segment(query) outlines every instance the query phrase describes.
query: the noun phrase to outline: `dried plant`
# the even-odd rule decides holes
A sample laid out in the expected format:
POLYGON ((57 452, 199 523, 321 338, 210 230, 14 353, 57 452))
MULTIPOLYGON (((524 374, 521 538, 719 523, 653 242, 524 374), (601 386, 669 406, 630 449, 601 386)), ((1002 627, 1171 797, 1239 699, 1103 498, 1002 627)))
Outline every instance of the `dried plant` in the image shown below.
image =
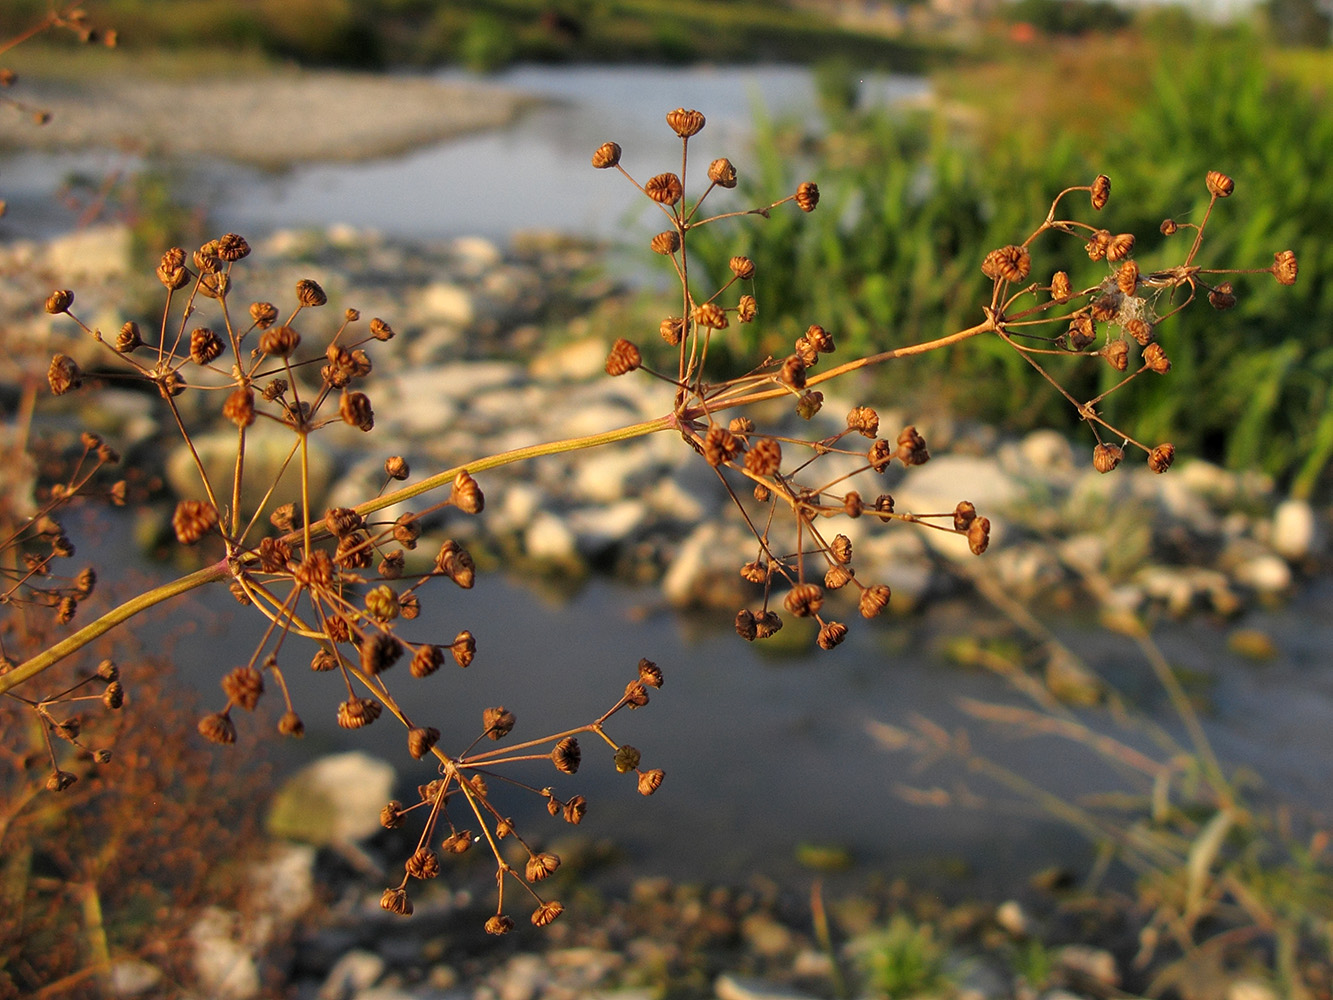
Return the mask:
MULTIPOLYGON (((268 627, 249 659, 222 676, 223 704, 199 722, 199 733, 218 745, 238 740, 237 720, 275 687, 282 704, 279 732, 298 737, 304 727, 284 677, 294 662, 331 675, 345 691, 336 721, 349 730, 372 724, 386 710, 403 726, 412 758, 433 758, 439 777, 419 787, 420 802, 387 804, 381 819, 395 827, 412 811, 425 814, 418 846, 380 902, 387 911, 411 913, 410 882, 435 876, 441 854, 461 853, 483 839, 496 862, 497 906, 485 929, 498 935, 512 928, 504 892, 512 880, 530 897, 532 923, 544 926, 562 911, 535 888, 561 861, 520 838, 498 798, 500 785, 543 796, 551 813, 577 824, 587 807, 583 798, 509 778, 508 764, 539 762, 572 774, 581 760, 580 735, 604 741, 617 771, 636 774, 638 792, 652 794, 664 778, 605 730, 612 715, 644 705, 663 675, 646 659, 608 711, 589 722, 497 750, 476 751, 481 739, 502 740, 515 722, 503 706, 486 709, 478 736, 453 753, 442 748, 442 734, 414 711, 411 689, 450 660, 466 668, 478 653, 471 632, 426 639, 409 634, 435 581, 470 589, 477 569, 466 547, 446 538, 427 562, 416 556, 425 518, 447 508, 477 516, 486 503, 478 477, 500 466, 664 432, 676 434, 714 470, 754 538, 754 550, 736 556, 741 575, 762 593, 757 607, 737 613, 735 628, 747 640, 771 637, 786 614, 815 620, 821 648, 839 646, 848 627, 832 615, 830 591, 845 590, 863 618, 878 616, 891 597, 888 585, 858 579, 850 538, 827 525, 838 518, 909 524, 953 534, 977 556, 987 549, 991 522, 965 499, 943 512, 902 511, 876 484, 894 461, 910 468, 930 459, 927 442, 913 425, 882 438, 877 410, 858 404, 833 436, 807 437, 796 431, 823 407, 821 384, 860 370, 991 335, 1008 344, 1061 392, 1055 363, 1110 364, 1131 378, 1167 373, 1169 362, 1153 339, 1156 327, 1202 292, 1219 308, 1235 293, 1219 276, 1246 272, 1202 268, 1196 262, 1213 209, 1197 225, 1169 224, 1194 236, 1180 266, 1141 275, 1132 262, 1133 237, 1056 215, 1070 194, 1086 193, 1097 212, 1108 203, 1108 178, 1059 193, 1042 223, 1022 242, 995 250, 979 264, 991 287, 977 325, 926 342, 832 364, 835 336, 814 322, 784 358, 758 357, 743 375, 714 378, 709 365, 710 345, 734 323, 756 322, 762 308, 753 291, 757 262, 736 255, 722 287, 700 292, 691 276, 690 237, 699 227, 783 209, 816 210, 820 192, 810 181, 770 205, 703 214, 736 183, 736 169, 726 157, 710 161, 702 193, 686 197, 692 142, 706 123, 701 112, 677 108, 666 120, 680 141, 680 170, 634 180, 613 141, 595 150, 593 167, 618 171, 661 210, 667 227, 649 242, 680 280, 679 308, 658 327, 672 358, 658 370, 628 338, 613 343, 605 367, 612 378, 641 372, 670 386, 669 411, 655 420, 479 458, 390 492, 409 472, 402 457, 388 457, 381 493, 352 508, 317 509, 308 484, 309 440, 333 425, 373 431, 373 351, 395 336, 390 323, 350 310, 321 322, 327 296, 316 282, 302 279, 282 306, 241 296, 248 241, 230 232, 195 249, 169 248, 156 267, 164 304, 152 328, 129 319, 111 336, 80 319, 73 290, 56 290, 45 305, 98 344, 107 361, 96 380, 70 356, 57 353, 46 372, 50 391, 59 396, 110 378, 150 385, 192 454, 198 493, 179 501, 172 522, 178 543, 209 553, 205 566, 170 583, 148 590, 0 673, 0 693, 12 696, 140 612, 205 584, 226 583, 238 602, 266 618, 268 627), (1090 259, 1110 264, 1107 276, 1077 292, 1062 272, 1046 283, 1029 281, 1037 239, 1047 233, 1084 240, 1090 259), (296 469, 300 499, 282 502, 274 475, 251 492, 247 445, 260 422, 288 436, 285 469, 296 469), (210 469, 193 444, 210 409, 231 426, 236 446, 226 470, 210 469), (512 837, 528 850, 522 872, 504 860, 499 841, 512 837), (391 505, 430 495, 425 507, 390 520, 375 515, 391 505)), ((92 576, 65 583, 49 576, 52 560, 69 556, 57 518, 61 508, 97 490, 78 472, 44 494, 39 511, 16 518, 4 548, 10 603, 51 604, 61 624, 71 621, 92 576)), ((1165 472, 1174 456, 1171 444, 1143 445, 1099 415, 1100 396, 1080 401, 1065 393, 1094 433, 1094 466, 1110 472, 1130 446, 1144 452, 1153 471, 1165 472)), ((82 694, 78 685, 57 698, 28 703, 43 725, 58 731, 57 706, 82 694)), ((96 471, 115 458, 109 447, 88 436, 84 467, 96 471)), ((1266 271, 1285 284, 1295 280, 1296 259, 1282 252, 1266 271)), ((1214 202, 1231 194, 1231 181, 1214 172, 1205 179, 1214 202)), ((58 763, 52 763, 52 788, 68 784, 58 763)))

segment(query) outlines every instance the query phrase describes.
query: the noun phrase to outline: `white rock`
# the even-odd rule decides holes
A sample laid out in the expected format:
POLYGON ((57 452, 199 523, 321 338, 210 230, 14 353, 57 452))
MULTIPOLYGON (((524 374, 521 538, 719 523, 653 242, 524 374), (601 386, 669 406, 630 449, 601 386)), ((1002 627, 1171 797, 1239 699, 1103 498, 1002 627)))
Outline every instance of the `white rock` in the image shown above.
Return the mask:
POLYGON ((326 756, 303 768, 286 781, 275 797, 269 818, 270 832, 310 844, 323 844, 353 842, 370 837, 380 830, 379 811, 391 796, 395 779, 394 767, 385 762, 359 751, 326 756))
POLYGON ((1032 432, 1025 436, 1019 445, 1019 452, 1028 469, 1044 471, 1064 471, 1074 466, 1074 453, 1069 441, 1065 436, 1053 430, 1044 429, 1032 432))
POLYGON ((610 346, 608 339, 601 337, 591 337, 564 344, 544 352, 534 359, 529 368, 533 377, 548 383, 552 381, 579 381, 604 375, 604 369, 610 346))
POLYGON ((1022 499, 1023 489, 1017 480, 1000 469, 997 463, 989 459, 971 456, 947 455, 931 459, 927 464, 909 469, 901 486, 894 491, 898 509, 922 514, 952 512, 959 501, 968 500, 975 504, 979 514, 989 516, 1022 499))
POLYGON ((575 534, 577 550, 585 557, 595 557, 628 540, 639 531, 647 519, 647 509, 642 501, 628 499, 604 506, 578 509, 569 512, 565 519, 567 526, 575 534))
POLYGON ((235 926, 240 917, 215 907, 211 907, 202 912, 188 933, 194 947, 193 967, 200 986, 215 1000, 248 1000, 259 995, 261 985, 258 969, 248 947, 237 940, 239 928, 235 926))
POLYGON ((1274 549, 1279 555, 1292 560, 1304 559, 1322 550, 1325 544, 1322 528, 1310 503, 1301 499, 1289 499, 1279 504, 1273 516, 1270 541, 1274 549))
POLYGON ((346 952, 335 964, 326 977, 318 992, 318 1000, 348 1000, 371 987, 385 973, 386 961, 377 954, 361 949, 346 952))
POLYGON ((415 312, 427 320, 462 327, 468 326, 476 319, 477 309, 473 294, 468 288, 451 282, 437 281, 428 285, 420 291, 412 304, 415 312))
POLYGON ((502 263, 503 255, 499 248, 490 240, 479 236, 462 236, 451 241, 450 250, 456 258, 460 270, 471 275, 479 275, 502 263))
POLYGON ((543 510, 536 515, 524 533, 524 548, 527 556, 540 561, 560 562, 578 559, 578 548, 576 536, 563 520, 548 511, 543 510))
POLYGON ((682 607, 698 602, 709 581, 727 577, 739 579, 738 572, 745 550, 745 542, 738 529, 731 526, 730 522, 710 522, 698 526, 679 547, 662 580, 663 594, 671 604, 682 607))
POLYGON ((1270 986, 1258 980, 1245 978, 1240 978, 1229 984, 1226 991, 1225 1000, 1277 1000, 1278 995, 1270 986))
POLYGON ((782 984, 776 984, 758 978, 729 973, 724 973, 717 978, 714 984, 714 989, 717 1000, 814 1000, 813 995, 782 984))
POLYGON ((1290 587, 1293 579, 1291 570, 1286 561, 1275 555, 1267 554, 1258 556, 1241 563, 1234 568, 1233 575, 1237 583, 1263 594, 1281 593, 1290 587))
POLYGON ((154 965, 137 959, 125 959, 113 961, 108 976, 110 993, 117 998, 130 998, 140 996, 156 988, 163 979, 163 972, 154 965))
POLYGON ((285 923, 293 921, 315 902, 315 880, 314 869, 316 850, 312 845, 278 843, 270 847, 265 860, 253 866, 251 879, 261 907, 285 923))
POLYGON ((128 273, 131 238, 129 227, 122 225, 104 225, 87 227, 57 238, 47 244, 45 265, 63 281, 71 282, 67 287, 76 287, 72 279, 78 279, 84 282, 120 278, 128 273))
MULTIPOLYGON (((260 421, 250 428, 246 438, 242 508, 247 513, 252 512, 283 469, 281 479, 266 508, 270 510, 286 502, 301 502, 300 457, 288 460, 297 437, 288 430, 260 421)), ((221 431, 193 437, 192 441, 219 498, 230 498, 235 465, 237 438, 235 431, 221 431)), ((204 498, 205 492, 190 449, 182 443, 176 446, 166 463, 167 479, 176 495, 182 498, 204 498)), ((332 479, 335 463, 316 435, 308 440, 308 471, 310 500, 314 510, 321 510, 332 479)))

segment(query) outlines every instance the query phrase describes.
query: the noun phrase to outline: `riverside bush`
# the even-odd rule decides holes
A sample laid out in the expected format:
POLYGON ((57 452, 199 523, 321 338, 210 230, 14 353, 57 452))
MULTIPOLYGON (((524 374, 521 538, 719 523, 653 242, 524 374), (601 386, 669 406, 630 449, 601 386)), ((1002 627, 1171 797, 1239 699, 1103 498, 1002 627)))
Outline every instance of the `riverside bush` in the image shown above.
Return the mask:
POLYGON ((200 553, 201 569, 141 593, 79 627, 98 583, 95 568, 67 569, 76 552, 60 518, 87 502, 138 503, 114 445, 87 431, 67 463, 55 456, 30 478, 14 477, 0 507, 5 609, 0 688, 44 739, 20 764, 51 793, 68 793, 117 751, 88 741, 83 716, 89 705, 114 714, 146 679, 133 663, 91 662, 90 646, 150 609, 204 585, 225 584, 241 607, 266 619, 268 629, 245 664, 218 664, 220 695, 196 723, 199 737, 222 748, 248 737, 261 702, 273 708, 278 733, 296 739, 305 729, 283 672, 311 669, 339 688, 337 723, 350 731, 392 718, 403 730, 407 755, 430 769, 413 802, 388 801, 379 815, 384 826, 420 828, 414 847, 380 900, 384 910, 408 917, 416 894, 451 858, 477 848, 492 860, 497 894, 485 931, 508 934, 516 905, 540 928, 564 912, 545 884, 563 862, 514 827, 507 797, 535 794, 557 821, 580 824, 590 804, 563 784, 584 762, 583 739, 642 795, 655 794, 666 777, 640 750, 610 732, 663 688, 664 671, 646 657, 627 665, 627 683, 597 718, 512 743, 517 720, 501 703, 487 707, 474 733, 443 733, 417 714, 413 686, 447 683, 441 667, 486 669, 486 655, 466 628, 451 637, 416 634, 422 604, 472 587, 478 570, 464 545, 426 532, 440 511, 483 515, 485 474, 498 467, 666 432, 701 459, 753 536, 734 561, 754 596, 733 620, 740 638, 762 642, 795 617, 815 622, 821 649, 838 648, 850 627, 837 616, 875 619, 892 599, 887 584, 858 577, 853 541, 836 527, 854 519, 877 530, 930 530, 979 557, 989 546, 990 520, 965 498, 948 511, 901 511, 880 484, 891 465, 909 470, 930 460, 928 443, 914 425, 881 433, 879 412, 871 405, 854 405, 831 435, 803 430, 824 405, 823 384, 865 370, 963 345, 987 343, 1078 412, 1094 441, 1092 467, 1109 474, 1129 456, 1164 474, 1176 455, 1171 442, 1137 440, 1133 426, 1104 416, 1103 403, 1127 385, 1168 375, 1172 364, 1156 333, 1197 297, 1221 301, 1233 294, 1224 280, 1254 271, 1285 287, 1297 282, 1297 255, 1267 250, 1268 266, 1205 269, 1198 256, 1235 187, 1232 177, 1211 169, 1194 182, 1206 192, 1206 207, 1177 226, 1174 263, 1152 269, 1135 263, 1133 234, 1100 225, 1111 198, 1111 179, 1101 173, 1042 198, 1045 217, 1015 229, 957 271, 960 287, 979 269, 990 287, 949 332, 896 347, 850 350, 838 329, 811 321, 778 352, 759 350, 740 373, 717 370, 717 348, 740 329, 768 321, 763 260, 735 252, 711 281, 691 271, 699 231, 747 217, 805 219, 822 207, 819 186, 804 180, 775 200, 736 204, 737 167, 723 155, 697 162, 703 113, 678 107, 665 120, 680 142, 680 163, 653 175, 629 167, 613 140, 592 151, 592 167, 621 176, 660 211, 663 228, 648 244, 678 279, 679 296, 647 338, 618 337, 608 348, 606 376, 654 379, 663 386, 663 414, 655 419, 476 458, 395 489, 410 473, 402 457, 387 455, 381 491, 353 507, 321 508, 310 495, 307 458, 314 434, 373 432, 374 355, 396 337, 391 322, 350 309, 329 317, 325 291, 312 279, 278 292, 254 288, 246 238, 227 232, 193 249, 167 247, 155 264, 160 307, 105 332, 83 319, 76 289, 54 289, 44 311, 98 353, 95 368, 62 351, 31 366, 9 465, 29 466, 28 431, 38 384, 59 398, 123 379, 153 394, 192 453, 201 434, 222 426, 236 441, 231 463, 219 471, 194 454, 197 489, 177 501, 172 526, 177 543, 200 553), (301 486, 299 501, 280 503, 262 489, 253 503, 247 445, 260 422, 284 434, 301 486), (1044 257, 1051 242, 1086 260, 1076 280, 1044 257), (1114 371, 1113 384, 1093 395, 1075 394, 1085 368, 1114 371), (382 510, 415 499, 421 506, 389 520, 382 510), (515 764, 537 770, 536 783, 519 782, 515 764))

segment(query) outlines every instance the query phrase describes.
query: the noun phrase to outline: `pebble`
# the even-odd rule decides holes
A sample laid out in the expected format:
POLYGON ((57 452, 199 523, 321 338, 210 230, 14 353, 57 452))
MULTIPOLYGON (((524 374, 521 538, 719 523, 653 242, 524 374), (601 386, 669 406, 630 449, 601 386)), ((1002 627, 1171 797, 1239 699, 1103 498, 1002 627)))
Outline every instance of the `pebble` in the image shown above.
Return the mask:
POLYGON ((717 978, 714 984, 714 993, 717 1000, 818 1000, 814 995, 780 984, 771 983, 757 978, 735 974, 725 973, 717 978))
POLYGON ((354 751, 324 757, 303 768, 286 780, 274 797, 268 820, 269 831, 275 835, 314 845, 354 843, 380 832, 379 810, 392 796, 396 773, 392 765, 363 752, 354 751))

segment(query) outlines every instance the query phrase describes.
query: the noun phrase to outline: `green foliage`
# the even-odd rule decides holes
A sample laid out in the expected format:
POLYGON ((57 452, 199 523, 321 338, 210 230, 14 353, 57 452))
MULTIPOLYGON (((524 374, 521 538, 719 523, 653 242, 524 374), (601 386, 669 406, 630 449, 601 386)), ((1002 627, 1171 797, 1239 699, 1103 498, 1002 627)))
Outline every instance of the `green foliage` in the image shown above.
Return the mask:
POLYGON ((1046 33, 1058 35, 1080 35, 1095 31, 1103 31, 1121 28, 1131 22, 1133 16, 1122 6, 1102 0, 1018 0, 1006 7, 1005 15, 1011 21, 1028 23, 1046 33))
MULTIPOLYGON (((1221 319, 1202 301, 1162 325, 1158 334, 1174 365, 1165 378, 1139 379, 1107 403, 1107 414, 1131 427, 1140 440, 1171 440, 1185 452, 1273 473, 1306 494, 1320 484, 1333 454, 1333 331, 1324 320, 1333 304, 1327 275, 1333 262, 1333 189, 1321 182, 1333 153, 1333 125, 1317 96, 1269 73, 1262 46, 1251 36, 1200 28, 1203 38, 1180 48, 1159 39, 1160 68, 1149 100, 1128 119, 1097 123, 1097 142, 1014 134, 986 145, 936 115, 883 110, 847 111, 825 101, 824 138, 812 140, 797 126, 759 120, 759 172, 741 179, 748 193, 789 189, 819 161, 820 209, 803 219, 776 216, 741 245, 695 240, 711 278, 722 277, 728 256, 742 251, 765 263, 756 280, 765 311, 748 332, 770 351, 785 353, 807 322, 824 324, 852 352, 878 351, 944 334, 979 321, 988 286, 979 265, 988 250, 1027 238, 1061 188, 1104 172, 1114 181, 1111 202, 1099 216, 1085 205, 1069 208, 1086 222, 1140 236, 1135 255, 1143 271, 1180 262, 1194 231, 1186 228, 1169 240, 1156 234, 1164 217, 1197 224, 1208 202, 1203 174, 1217 168, 1235 177, 1236 195, 1219 206, 1198 262, 1203 266, 1268 268, 1277 250, 1294 249, 1302 270, 1295 288, 1281 288, 1265 273, 1235 280, 1238 306, 1221 319)), ((1020 426, 1061 419, 1074 428, 1078 417, 1009 349, 997 341, 912 362, 915 385, 925 373, 933 398, 971 414, 1020 426)), ((1065 268, 1079 288, 1106 277, 1106 264, 1091 264, 1075 241, 1045 237, 1033 249, 1035 282, 1065 268)), ((1066 385, 1086 399, 1099 387, 1074 381, 1066 385)))
POLYGON ((917 924, 902 912, 893 916, 885 929, 869 939, 861 956, 868 987, 878 996, 894 1000, 900 998, 917 997, 942 990, 948 983, 944 967, 945 949, 929 924, 917 924))

